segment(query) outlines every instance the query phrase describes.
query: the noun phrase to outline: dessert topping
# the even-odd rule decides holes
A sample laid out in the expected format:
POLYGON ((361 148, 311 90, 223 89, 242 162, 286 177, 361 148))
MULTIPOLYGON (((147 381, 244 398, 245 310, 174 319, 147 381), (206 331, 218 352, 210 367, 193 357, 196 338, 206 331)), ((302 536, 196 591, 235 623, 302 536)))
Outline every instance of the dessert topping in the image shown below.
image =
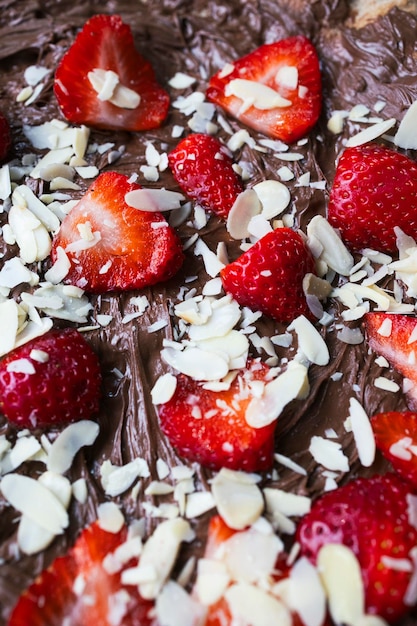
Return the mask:
POLYGON ((54 91, 60 107, 67 120, 74 123, 101 128, 137 131, 152 129, 160 126, 166 117, 169 105, 169 97, 166 91, 157 83, 152 66, 136 49, 130 27, 122 22, 119 15, 94 15, 86 24, 61 60, 55 74, 54 91))
POLYGON ((221 71, 210 78, 207 94, 208 99, 217 104, 246 125, 271 137, 288 142, 294 142, 308 133, 317 121, 321 107, 321 78, 317 53, 309 40, 302 36, 296 36, 269 44, 265 44, 249 54, 235 61, 228 71, 221 71))

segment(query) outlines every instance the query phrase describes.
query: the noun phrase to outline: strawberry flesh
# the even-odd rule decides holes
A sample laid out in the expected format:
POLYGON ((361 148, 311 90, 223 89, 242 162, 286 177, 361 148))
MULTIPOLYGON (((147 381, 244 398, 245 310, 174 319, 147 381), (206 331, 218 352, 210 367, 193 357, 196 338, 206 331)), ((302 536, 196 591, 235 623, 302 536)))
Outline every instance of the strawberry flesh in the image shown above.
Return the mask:
POLYGON ((23 428, 35 428, 67 423, 82 419, 89 419, 98 412, 101 393, 101 372, 98 358, 82 335, 75 329, 69 328, 64 330, 52 330, 40 337, 32 340, 11 352, 0 361, 0 410, 11 423, 23 428), (43 362, 34 358, 33 350, 47 354, 47 359, 43 362), (19 362, 27 364, 35 370, 30 374, 19 366, 19 362))
POLYGON ((248 425, 245 418, 245 412, 250 400, 246 391, 246 380, 266 380, 269 370, 267 366, 254 361, 248 364, 248 370, 240 372, 227 391, 216 392, 202 388, 200 383, 184 375, 178 375, 176 390, 171 400, 159 406, 159 417, 162 430, 178 453, 188 460, 198 462, 205 466, 217 469, 224 467, 231 469, 246 471, 260 471, 269 469, 273 463, 274 434, 276 419, 270 424, 261 428, 254 428, 248 425), (198 410, 201 418, 195 416, 194 410, 198 410))
POLYGON ((157 82, 152 66, 135 48, 133 37, 130 27, 122 22, 121 16, 115 15, 102 15, 98 14, 88 20, 70 48, 66 53, 59 64, 55 74, 54 91, 59 105, 65 117, 69 122, 105 129, 139 131, 152 129, 160 126, 167 116, 169 105, 169 95, 157 82), (119 78, 120 84, 137 93, 140 97, 140 104, 132 109, 117 106, 108 100, 101 100, 91 84, 87 74, 96 69, 115 72, 119 78))
POLYGON ((317 122, 321 108, 321 78, 318 55, 313 45, 305 36, 295 36, 272 43, 263 45, 249 54, 233 62, 231 72, 220 71, 210 79, 206 98, 220 106, 247 126, 268 136, 290 143, 296 141, 306 135, 317 122), (290 106, 262 109, 255 106, 246 107, 245 102, 242 98, 228 93, 228 87, 234 79, 243 79, 266 85, 291 102, 290 106), (279 81, 277 77, 288 68, 298 74, 294 85, 289 81, 279 81))
POLYGON ((117 533, 111 533, 104 530, 96 522, 83 530, 76 542, 66 555, 56 559, 21 596, 10 617, 8 626, 22 626, 27 623, 33 626, 61 626, 65 623, 87 626, 91 625, 110 626, 116 622, 111 616, 112 600, 117 598, 116 594, 122 589, 130 595, 129 599, 125 607, 122 622, 123 626, 150 626, 153 622, 151 616, 153 602, 142 599, 135 586, 122 587, 120 579, 121 573, 110 574, 103 568, 103 559, 118 548, 126 539, 126 527, 117 533), (77 582, 82 584, 82 593, 76 593, 77 582))
POLYGON ((417 332, 417 318, 405 315, 380 312, 372 312, 366 314, 364 320, 368 344, 374 352, 386 358, 395 370, 396 370, 415 384, 406 391, 411 409, 417 408, 417 368, 415 364, 415 347, 412 338, 412 334, 417 332), (383 325, 388 323, 388 327, 383 325))
POLYGON ((333 227, 339 230, 344 241, 353 250, 368 248, 394 253, 397 249, 394 227, 400 227, 408 236, 417 237, 417 164, 409 158, 385 146, 374 144, 366 144, 361 146, 347 148, 340 157, 329 199, 328 218, 333 227))
POLYGON ((64 219, 59 231, 53 240, 51 256, 55 262, 60 247, 65 250, 70 262, 70 268, 64 282, 78 286, 87 291, 98 293, 131 289, 139 289, 171 278, 181 267, 183 260, 182 245, 174 230, 169 226, 161 213, 142 211, 125 204, 125 194, 140 187, 134 183, 129 182, 127 176, 113 172, 103 172, 94 182, 83 197, 64 219), (82 240, 80 230, 86 226, 95 234, 97 239, 92 247, 82 240))
POLYGON ((303 289, 303 279, 307 273, 315 273, 315 262, 311 253, 298 233, 289 228, 278 228, 263 237, 237 259, 225 267, 220 273, 224 288, 242 306, 247 306, 253 310, 260 310, 267 316, 284 323, 290 322, 296 317, 303 314, 310 316, 305 295, 303 289))
POLYGON ((168 158, 170 167, 176 180, 181 188, 189 197, 197 202, 206 209, 212 211, 222 218, 226 218, 237 197, 243 190, 241 179, 233 169, 233 162, 223 144, 212 136, 201 134, 192 134, 180 141, 176 148, 170 153, 168 158))
POLYGON ((301 547, 301 552, 315 564, 320 547, 329 544, 342 544, 350 548, 356 556, 360 565, 364 585, 366 612, 374 615, 378 615, 391 623, 407 614, 410 609, 403 600, 411 578, 412 572, 399 569, 389 565, 383 558, 404 559, 410 560, 410 551, 417 543, 417 529, 411 525, 408 516, 408 496, 413 493, 410 485, 394 474, 369 478, 359 478, 333 491, 326 493, 316 500, 311 510, 301 521, 298 527, 296 537, 301 547))
POLYGON ((396 411, 381 413, 372 416, 371 423, 375 438, 376 446, 391 463, 396 472, 404 478, 410 481, 415 488, 417 488, 417 456, 414 451, 417 451, 417 414, 410 411, 400 412, 396 411), (401 447, 401 442, 408 442, 401 447))

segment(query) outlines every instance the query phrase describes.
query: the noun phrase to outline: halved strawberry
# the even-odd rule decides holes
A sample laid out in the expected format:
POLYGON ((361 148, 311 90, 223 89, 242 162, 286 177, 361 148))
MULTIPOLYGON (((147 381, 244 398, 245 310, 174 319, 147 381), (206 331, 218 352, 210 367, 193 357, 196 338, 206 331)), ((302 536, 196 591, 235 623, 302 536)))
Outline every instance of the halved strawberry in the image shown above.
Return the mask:
POLYGON ((63 330, 52 330, 42 336, 32 340, 12 351, 0 361, 0 410, 10 422, 20 427, 31 429, 76 421, 93 417, 98 412, 101 393, 101 374, 99 359, 81 333, 71 327, 63 330))
POLYGON ((5 160, 10 150, 12 141, 11 134, 10 126, 8 121, 4 114, 0 111, 0 162, 5 160))
POLYGON ((417 318, 411 316, 381 312, 372 312, 365 315, 364 320, 368 344, 374 352, 385 357, 394 368, 414 384, 407 389, 407 395, 411 408, 417 408, 417 366, 415 362, 415 343, 417 336, 417 318))
POLYGON ((411 611, 405 600, 405 595, 415 568, 410 553, 417 541, 417 530, 411 523, 408 516, 408 497, 412 492, 410 485, 394 474, 369 478, 359 478, 333 491, 326 493, 315 501, 310 512, 302 519, 298 527, 296 537, 301 547, 301 553, 315 563, 321 547, 329 543, 345 545, 353 551, 359 561, 364 585, 366 612, 378 616, 393 623, 411 611), (409 568, 394 567, 403 559, 409 563, 409 568))
POLYGON ((305 295, 303 289, 303 279, 307 273, 315 273, 315 262, 301 235, 289 228, 277 228, 260 239, 250 248, 233 262, 227 265, 220 273, 224 288, 242 306, 247 306, 253 310, 260 310, 266 315, 281 322, 290 322, 296 317, 302 314, 310 316, 305 295))
POLYGON ((183 259, 182 245, 174 230, 170 227, 161 213, 142 211, 126 204, 125 194, 140 187, 134 183, 129 182, 127 176, 114 172, 103 172, 92 184, 83 197, 64 219, 58 232, 53 240, 51 257, 56 262, 60 247, 64 249, 70 262, 70 269, 64 281, 89 291, 98 293, 131 289, 139 289, 166 280, 174 275, 182 265, 183 259))
POLYGON ((160 126, 166 117, 169 105, 169 94, 157 83, 152 65, 136 50, 130 27, 117 15, 94 15, 86 24, 60 62, 55 75, 54 91, 59 105, 66 119, 73 123, 108 129, 138 131, 151 129, 160 126), (106 82, 115 81, 109 89, 98 86, 93 87, 94 79, 106 82), (120 98, 115 105, 115 98, 120 98), (102 74, 96 70, 103 70, 102 74))
POLYGON ((250 427, 245 418, 245 411, 251 398, 250 381, 267 380, 269 367, 256 361, 249 361, 247 370, 240 371, 227 391, 213 391, 205 389, 200 383, 185 375, 178 375, 176 390, 173 397, 167 403, 159 405, 159 417, 162 430, 179 454, 189 460, 199 462, 205 466, 218 469, 222 467, 245 471, 260 471, 269 469, 273 462, 274 436, 276 419, 270 424, 261 428, 250 427))
POLYGON ((365 144, 360 146, 347 148, 340 157, 330 195, 328 209, 328 218, 333 227, 339 230, 344 241, 351 249, 358 250, 366 247, 387 252, 396 252, 396 237, 393 227, 398 226, 407 234, 413 237, 417 236, 417 164, 409 158, 385 146, 374 144, 365 144))
POLYGON ((192 134, 183 139, 168 156, 169 164, 175 178, 183 191, 190 197, 206 209, 211 210, 222 218, 226 218, 239 193, 243 191, 242 181, 233 168, 233 162, 225 146, 218 140, 211 136, 203 134, 192 134))
MULTIPOLYGON (((57 558, 21 596, 10 617, 8 626, 61 626, 65 624, 88 626, 92 623, 96 626, 113 626, 118 623, 128 626, 149 626, 153 623, 151 613, 154 603, 139 596, 136 586, 123 587, 121 583, 121 572, 110 574, 103 566, 103 561, 106 556, 116 550, 126 539, 126 527, 116 534, 102 530, 97 522, 84 529, 74 545, 65 556, 57 558), (119 622, 117 616, 122 616, 119 622)), ((126 566, 133 565, 132 560, 126 566)))
POLYGON ((287 142, 294 142, 308 133, 318 120, 321 108, 321 78, 318 55, 313 45, 305 36, 295 36, 272 43, 263 45, 249 54, 235 61, 212 77, 207 90, 207 98, 220 106, 247 126, 274 138, 287 142), (270 88, 266 93, 265 88, 270 88))
POLYGON ((416 489, 417 487, 417 414, 409 411, 402 412, 396 411, 381 413, 372 416, 371 423, 375 438, 376 446, 391 463, 397 473, 411 482, 416 489))

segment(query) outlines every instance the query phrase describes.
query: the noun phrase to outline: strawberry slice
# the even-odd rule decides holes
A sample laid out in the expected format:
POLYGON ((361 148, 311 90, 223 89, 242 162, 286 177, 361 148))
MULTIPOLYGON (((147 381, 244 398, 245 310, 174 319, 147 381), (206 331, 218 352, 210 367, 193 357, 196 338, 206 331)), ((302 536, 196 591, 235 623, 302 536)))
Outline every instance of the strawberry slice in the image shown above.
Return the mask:
POLYGON ((12 143, 11 132, 10 128, 9 123, 4 114, 0 112, 0 162, 4 161, 8 155, 12 143))
POLYGON ((224 288, 242 306, 247 306, 253 310, 260 310, 266 315, 281 322, 290 322, 296 317, 303 314, 310 316, 303 288, 303 279, 307 273, 315 273, 315 262, 301 235, 289 228, 278 228, 263 237, 237 259, 225 267, 220 273, 224 288))
POLYGON ((321 547, 329 543, 345 545, 353 551, 360 565, 364 585, 366 613, 377 615, 391 623, 407 614, 411 608, 405 603, 405 595, 414 570, 414 565, 409 553, 415 547, 417 539, 417 530, 410 522, 408 515, 408 497, 412 493, 410 485, 394 474, 369 478, 359 478, 333 491, 326 493, 315 501, 310 512, 302 519, 298 527, 296 537, 301 547, 301 553, 315 563, 321 547), (396 568, 395 563, 404 558, 410 565, 409 569, 396 568))
POLYGON ((75 124, 84 124, 91 127, 118 130, 142 131, 159 127, 166 118, 169 106, 169 94, 157 83, 152 65, 135 49, 133 37, 130 27, 117 15, 96 15, 88 20, 70 48, 61 60, 55 73, 54 91, 59 105, 66 119, 75 124))
POLYGON ((36 427, 67 423, 82 419, 89 419, 98 412, 101 393, 101 372, 98 358, 82 335, 75 329, 69 328, 62 330, 52 330, 40 337, 34 339, 12 351, 0 361, 0 412, 4 414, 8 420, 17 426, 32 429, 36 427))
POLYGON ((413 237, 417 236, 417 164, 407 157, 387 147, 375 144, 366 144, 361 146, 347 148, 340 157, 329 199, 328 218, 333 227, 339 230, 344 241, 351 249, 358 250, 368 247, 386 252, 396 252, 396 237, 393 227, 398 226, 407 234, 413 237))
POLYGON ((52 243, 52 260, 56 261, 61 248, 65 251, 70 263, 70 269, 65 278, 66 282, 80 287, 87 291, 99 293, 132 289, 139 289, 168 279, 174 275, 182 265, 183 259, 182 245, 174 230, 170 227, 161 213, 142 211, 128 205, 124 199, 127 192, 141 188, 134 183, 129 182, 127 176, 113 172, 104 172, 97 177, 83 197, 64 219, 59 230, 52 243))
POLYGON ((197 461, 203 465, 217 469, 223 467, 245 471, 260 471, 269 469, 273 462, 275 420, 269 425, 259 428, 249 426, 245 418, 245 411, 251 399, 249 382, 259 380, 268 381, 269 367, 256 361, 249 361, 247 370, 240 371, 227 391, 216 392, 206 389, 198 382, 185 375, 178 375, 176 390, 173 397, 166 403, 159 406, 159 417, 162 430, 179 454, 190 461, 197 461))
MULTIPOLYGON (((82 531, 76 542, 66 555, 56 559, 21 596, 10 617, 8 626, 22 626, 27 623, 33 626, 60 626, 67 624, 88 626, 90 624, 109 626, 119 623, 125 626, 149 626, 153 623, 151 613, 153 602, 142 599, 135 586, 123 587, 121 583, 121 572, 111 574, 106 571, 103 565, 104 558, 118 548, 126 539, 126 527, 118 533, 111 533, 104 530, 96 522, 82 531), (117 610, 123 616, 120 622, 116 621, 117 610)), ((132 559, 125 567, 133 565, 132 559)))
POLYGON ((213 211, 220 217, 225 219, 237 197, 243 190, 241 179, 233 169, 233 162, 225 146, 212 136, 201 134, 192 134, 183 139, 168 156, 169 165, 176 180, 182 189, 189 197, 197 202, 206 209, 213 211))
POLYGON ((266 135, 291 143, 305 136, 317 122, 321 108, 321 78, 318 55, 313 45, 305 36, 295 36, 262 46, 223 69, 210 79, 206 98, 220 106, 244 124, 266 135))
POLYGON ((412 409, 417 408, 417 368, 415 364, 415 346, 414 342, 417 335, 417 318, 404 315, 381 312, 372 312, 365 315, 364 320, 368 344, 374 352, 386 358, 395 370, 414 383, 406 392, 412 409))
POLYGON ((417 414, 410 411, 398 412, 400 411, 391 411, 393 412, 380 413, 372 416, 371 423, 375 438, 376 446, 391 463, 393 467, 398 474, 412 483, 415 488, 417 488, 417 414))

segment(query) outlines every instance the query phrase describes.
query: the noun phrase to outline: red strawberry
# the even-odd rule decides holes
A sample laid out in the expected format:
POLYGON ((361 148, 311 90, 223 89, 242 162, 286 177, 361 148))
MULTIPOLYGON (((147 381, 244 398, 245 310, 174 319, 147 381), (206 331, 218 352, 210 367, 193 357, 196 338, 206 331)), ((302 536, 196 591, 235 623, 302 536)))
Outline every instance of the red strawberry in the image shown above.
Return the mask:
POLYGON ((328 218, 333 227, 338 228, 346 244, 356 251, 367 247, 388 252, 396 252, 396 237, 393 227, 398 226, 407 234, 413 237, 417 236, 417 164, 407 157, 389 148, 374 144, 367 144, 356 147, 347 148, 340 157, 329 199, 328 218))
POLYGON ((127 192, 141 188, 134 183, 130 183, 126 176, 115 172, 106 172, 101 174, 89 188, 84 196, 64 219, 52 245, 52 260, 56 261, 60 246, 65 250, 70 261, 70 269, 64 281, 92 292, 101 293, 114 290, 139 289, 166 280, 174 275, 182 265, 183 255, 181 242, 174 231, 167 223, 162 214, 138 210, 126 204, 125 197, 127 192), (86 227, 90 233, 86 239, 81 237, 81 230, 86 227), (96 242, 92 246, 88 239, 95 232, 96 242))
POLYGON ((151 64, 143 58, 136 49, 130 27, 122 22, 119 15, 94 15, 86 24, 62 59, 56 71, 54 89, 58 103, 65 117, 74 124, 83 124, 99 128, 136 131, 152 129, 160 126, 166 117, 169 105, 169 95, 157 82, 151 64), (108 99, 99 99, 97 90, 93 88, 88 74, 95 70, 112 71, 117 75, 119 83, 113 91, 113 96, 118 94, 122 86, 132 91, 123 106, 118 106, 108 99), (131 100, 130 95, 138 100, 131 100))
POLYGON ((398 474, 409 481, 417 488, 417 414, 412 412, 407 411, 403 412, 394 411, 372 415, 371 422, 377 447, 382 453, 391 463, 398 474))
POLYGON ((417 366, 415 362, 415 342, 417 335, 417 318, 398 314, 392 314, 381 312, 366 313, 364 320, 368 343, 372 350, 378 354, 384 356, 397 371, 414 383, 407 393, 411 406, 417 408, 417 366))
POLYGON ((231 469, 249 471, 260 471, 269 469, 273 462, 274 434, 276 420, 267 426, 256 428, 249 426, 245 418, 245 411, 251 398, 246 385, 252 380, 267 380, 269 368, 257 361, 248 362, 248 369, 239 373, 227 391, 216 392, 202 388, 200 383, 185 375, 178 375, 175 395, 166 403, 159 406, 159 414, 161 429, 179 454, 189 460, 199 462, 203 465, 213 468, 227 467, 231 469))
POLYGON ((206 209, 213 211, 222 218, 226 218, 239 193, 243 190, 241 179, 233 169, 233 163, 224 145, 214 137, 203 134, 192 134, 183 139, 169 155, 169 164, 175 178, 183 191, 190 197, 206 209))
POLYGON ((136 586, 122 587, 120 579, 120 573, 110 574, 103 568, 103 559, 110 553, 114 552, 126 539, 126 528, 117 533, 112 533, 102 530, 96 522, 82 531, 75 544, 65 556, 57 558, 39 577, 20 598, 9 619, 8 626, 61 626, 66 623, 70 624, 88 626, 92 624, 103 626, 110 626, 116 623, 114 608, 112 618, 112 606, 117 600, 117 593, 123 590, 130 596, 126 606, 120 606, 125 612, 120 623, 124 626, 148 626, 152 624, 151 612, 153 603, 140 597, 136 586), (81 591, 76 592, 77 584, 81 591))
POLYGON ((220 106, 247 126, 274 138, 287 142, 294 142, 308 133, 318 120, 321 108, 321 77, 318 56, 312 43, 305 36, 295 36, 269 44, 265 44, 249 54, 233 62, 230 72, 222 70, 210 79, 206 97, 220 106), (252 83, 258 83, 273 90, 271 105, 267 101, 267 96, 260 93, 256 101, 257 87, 252 83), (280 106, 276 104, 275 96, 280 96, 285 99, 280 106), (241 80, 250 82, 242 84, 241 80))
POLYGON ((307 273, 315 273, 315 262, 301 235, 289 228, 278 228, 263 237, 236 260, 225 267, 221 272, 221 276, 224 288, 242 306, 247 306, 253 310, 260 310, 266 315, 281 322, 290 322, 296 317, 302 314, 310 315, 303 289, 303 279, 307 273))
POLYGON ((100 399, 101 375, 98 358, 82 335, 75 329, 70 328, 63 330, 52 330, 40 337, 34 339, 12 351, 0 361, 0 412, 4 414, 9 421, 21 427, 32 428, 76 421, 82 419, 89 419, 97 413, 100 399))
POLYGON ((390 565, 385 559, 410 559, 410 550, 415 547, 417 539, 417 529, 409 522, 407 496, 411 493, 410 485, 394 474, 369 478, 359 478, 333 491, 325 493, 314 503, 310 512, 300 522, 296 537, 300 544, 302 553, 315 563, 320 548, 328 543, 344 544, 354 552, 360 564, 364 584, 366 612, 378 615, 391 623, 405 615, 411 608, 404 603, 404 597, 412 575, 411 571, 403 571, 390 565))
POLYGON ((0 112, 0 162, 6 159, 7 156, 11 147, 12 140, 11 137, 11 132, 9 124, 4 114, 0 112))

